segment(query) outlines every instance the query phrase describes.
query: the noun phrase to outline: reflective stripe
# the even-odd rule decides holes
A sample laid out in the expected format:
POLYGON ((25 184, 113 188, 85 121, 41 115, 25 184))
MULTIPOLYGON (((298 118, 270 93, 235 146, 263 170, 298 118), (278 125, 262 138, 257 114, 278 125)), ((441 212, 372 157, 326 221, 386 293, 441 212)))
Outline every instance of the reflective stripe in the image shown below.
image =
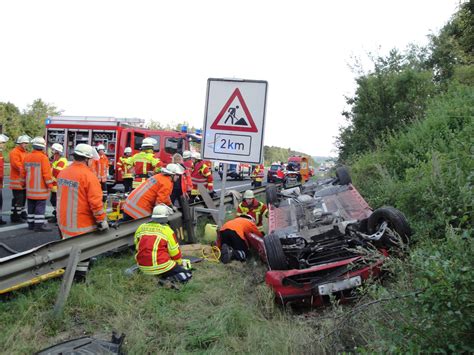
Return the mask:
POLYGON ((151 187, 157 183, 157 180, 152 177, 147 179, 144 186, 140 186, 140 189, 135 190, 129 197, 126 201, 124 208, 126 211, 126 213, 135 218, 147 216, 151 214, 151 211, 147 211, 140 207, 138 204, 142 197, 151 187), (128 209, 135 210, 130 214, 128 209))

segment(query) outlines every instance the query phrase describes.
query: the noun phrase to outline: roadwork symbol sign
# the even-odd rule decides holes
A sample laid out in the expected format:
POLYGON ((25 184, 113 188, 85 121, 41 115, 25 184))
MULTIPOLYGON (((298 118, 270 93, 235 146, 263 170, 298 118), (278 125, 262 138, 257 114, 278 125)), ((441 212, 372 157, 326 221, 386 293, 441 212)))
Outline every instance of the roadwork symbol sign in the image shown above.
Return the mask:
POLYGON ((239 89, 240 88, 236 88, 221 110, 212 124, 210 128, 230 131, 253 132, 257 133, 258 131, 251 114, 239 89))
POLYGON ((265 118, 267 89, 268 84, 266 81, 231 79, 208 79, 208 85, 204 123, 203 127, 202 154, 203 159, 232 162, 238 162, 254 164, 260 164, 263 156, 263 142, 265 118))

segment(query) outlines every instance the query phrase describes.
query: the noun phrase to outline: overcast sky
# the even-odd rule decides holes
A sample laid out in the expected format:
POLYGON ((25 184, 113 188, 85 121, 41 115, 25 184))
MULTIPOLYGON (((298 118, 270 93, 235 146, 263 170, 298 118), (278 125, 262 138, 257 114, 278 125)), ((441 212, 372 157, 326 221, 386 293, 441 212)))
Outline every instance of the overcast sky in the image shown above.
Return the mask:
POLYGON ((345 121, 340 114, 345 107, 344 96, 354 92, 354 76, 348 65, 353 62, 351 58, 381 48, 380 53, 384 54, 394 47, 404 49, 408 43, 426 44, 429 31, 437 32, 457 9, 460 0, 414 0, 264 1, 255 0, 131 1, 47 1, 0 0, 0 101, 9 101, 23 109, 37 97, 64 110, 64 115, 92 115, 153 119, 165 123, 188 121, 193 126, 202 127, 205 102, 207 78, 238 78, 267 80, 269 84, 266 121, 265 144, 291 148, 313 155, 335 155, 334 138, 345 121))

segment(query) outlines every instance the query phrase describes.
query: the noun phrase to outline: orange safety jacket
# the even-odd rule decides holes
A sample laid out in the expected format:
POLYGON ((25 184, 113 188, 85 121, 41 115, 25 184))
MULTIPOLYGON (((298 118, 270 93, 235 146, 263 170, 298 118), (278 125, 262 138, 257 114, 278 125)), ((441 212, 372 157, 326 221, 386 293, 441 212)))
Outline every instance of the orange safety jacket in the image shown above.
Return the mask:
POLYGON ((67 159, 58 154, 54 154, 53 160, 51 166, 52 166, 52 170, 53 186, 51 191, 55 193, 57 192, 57 178, 59 174, 63 169, 67 167, 68 164, 67 159))
POLYGON ((25 157, 27 153, 25 149, 19 145, 18 145, 9 152, 10 165, 10 190, 25 190, 24 184, 24 180, 22 180, 22 171, 24 168, 23 164, 25 157))
POLYGON ((251 203, 252 204, 247 204, 246 199, 238 205, 237 212, 237 216, 245 215, 249 215, 253 217, 257 226, 261 229, 262 228, 263 216, 268 217, 268 211, 267 206, 263 203, 254 198, 251 203))
POLYGON ((0 150, 0 188, 3 188, 4 178, 4 158, 2 153, 0 150))
POLYGON ((37 150, 33 150, 32 152, 27 154, 24 160, 24 168, 21 172, 21 176, 26 185, 26 198, 33 200, 47 200, 49 196, 49 192, 53 186, 53 182, 50 163, 48 157, 43 151, 37 150))
POLYGON ((161 165, 160 159, 154 157, 154 153, 152 149, 147 149, 136 154, 131 157, 122 160, 131 166, 133 166, 135 174, 133 184, 132 186, 134 189, 140 186, 149 177, 149 173, 156 173, 160 171, 161 165))
POLYGON ((264 177, 264 169, 263 165, 257 165, 253 171, 251 175, 251 178, 257 182, 262 182, 264 177))
POLYGON ((71 237, 86 233, 95 230, 98 223, 106 219, 106 215, 103 207, 101 186, 97 178, 87 165, 81 162, 73 162, 70 166, 61 171, 58 176, 57 207, 58 225, 63 238, 71 237))
POLYGON ((120 157, 118 161, 117 162, 117 169, 119 173, 119 179, 121 175, 122 180, 123 179, 129 178, 133 178, 133 175, 134 169, 132 165, 127 163, 127 159, 130 157, 123 156, 125 157, 120 157))
POLYGON ((203 184, 209 191, 213 191, 213 178, 211 169, 207 166, 203 160, 196 162, 193 169, 191 173, 191 178, 193 186, 192 188, 191 195, 199 195, 198 184, 203 184))
MULTIPOLYGON (((246 234, 253 233, 259 236, 263 236, 263 235, 258 228, 255 223, 246 218, 238 217, 227 222, 221 227, 220 232, 227 230, 232 230, 237 233, 237 234, 248 246, 248 242, 246 238, 246 234)), ((220 238, 218 241, 218 245, 220 248, 220 238)))
POLYGON ((166 224, 162 224, 155 222, 151 222, 140 225, 135 233, 134 239, 136 251, 135 258, 140 270, 144 273, 153 275, 162 274, 174 268, 176 264, 182 264, 182 255, 175 235, 172 229, 166 224))
POLYGON ((153 208, 157 205, 162 203, 171 206, 172 204, 170 197, 173 189, 173 184, 171 176, 160 174, 156 174, 148 179, 130 194, 125 201, 123 209, 126 214, 135 219, 143 218, 151 215, 153 208))
POLYGON ((92 169, 101 183, 105 183, 107 181, 109 166, 109 161, 106 155, 104 154, 99 156, 99 160, 93 160, 92 163, 92 169))
POLYGON ((184 173, 181 176, 181 187, 183 195, 187 196, 191 192, 193 185, 191 177, 191 169, 187 168, 183 163, 182 165, 185 169, 184 173))

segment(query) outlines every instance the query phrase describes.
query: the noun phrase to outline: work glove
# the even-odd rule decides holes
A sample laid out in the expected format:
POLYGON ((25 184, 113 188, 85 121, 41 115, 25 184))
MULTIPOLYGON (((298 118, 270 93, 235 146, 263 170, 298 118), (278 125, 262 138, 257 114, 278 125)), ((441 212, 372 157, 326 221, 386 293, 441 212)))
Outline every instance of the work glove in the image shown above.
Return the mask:
POLYGON ((182 267, 186 270, 190 270, 192 269, 191 262, 189 259, 182 259, 182 267))
POLYGON ((209 193, 210 197, 214 199, 216 196, 216 192, 214 191, 210 191, 209 193))
POLYGON ((109 229, 109 225, 107 221, 105 220, 100 222, 99 222, 97 226, 98 226, 98 230, 100 231, 104 231, 109 229))

